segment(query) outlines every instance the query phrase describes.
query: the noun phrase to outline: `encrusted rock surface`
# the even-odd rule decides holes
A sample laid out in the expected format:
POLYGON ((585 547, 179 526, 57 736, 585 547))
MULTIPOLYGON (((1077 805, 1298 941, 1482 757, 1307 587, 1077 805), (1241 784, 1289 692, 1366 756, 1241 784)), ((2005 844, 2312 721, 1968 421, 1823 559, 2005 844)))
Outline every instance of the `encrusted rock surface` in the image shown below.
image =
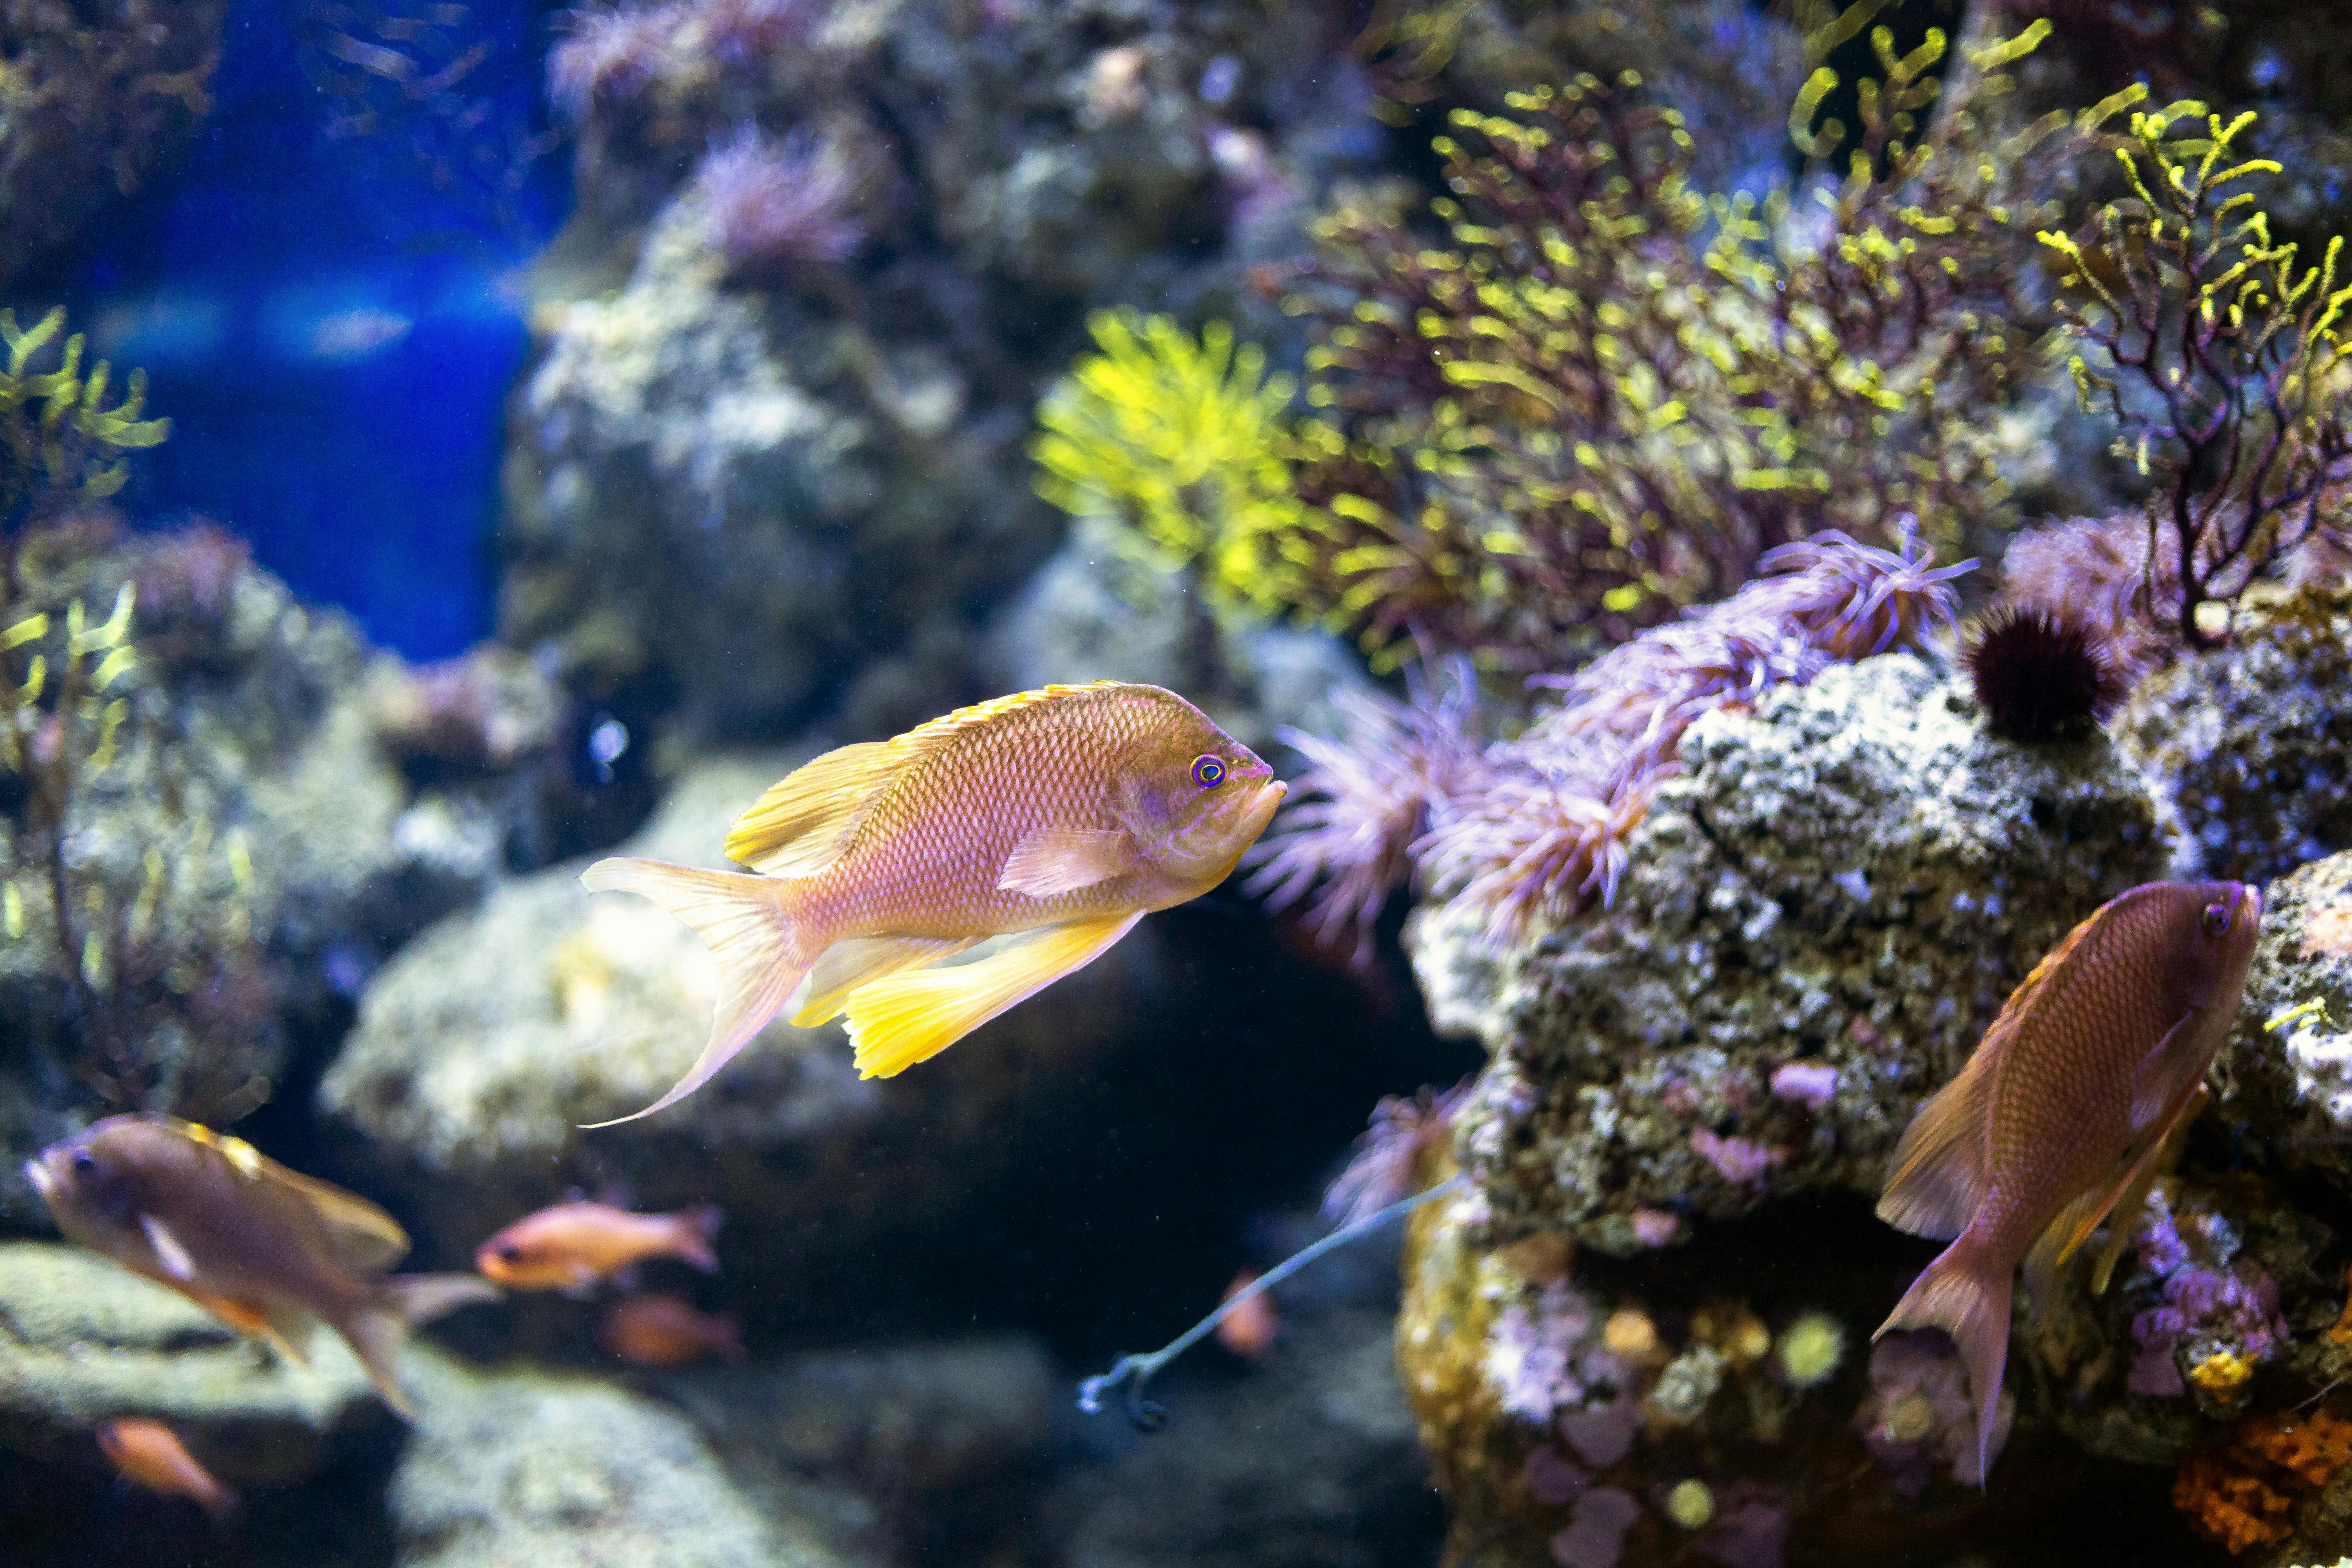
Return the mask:
POLYGON ((2142 683, 2116 728, 2122 745, 2173 797, 2189 858, 2204 876, 2265 882, 2328 854, 2352 847, 2352 589, 2307 587, 2288 595, 2249 605, 2241 612, 2230 647, 2180 660, 2142 683))
POLYGON ((1888 1154, 1916 1105, 1957 1070, 2019 980, 2065 931, 2118 890, 2163 875, 2168 858, 2154 804, 2137 773, 2103 740, 2031 748, 1990 737, 1964 691, 1917 658, 1896 654, 1831 669, 1808 687, 1770 691, 1751 716, 1726 711, 1700 720, 1684 744, 1689 777, 1664 785, 1636 836, 1614 905, 1496 958, 1461 915, 1423 910, 1411 931, 1418 970, 1440 1027, 1476 1033, 1491 1054, 1458 1138, 1498 1237, 1547 1228, 1621 1255, 1672 1240, 1695 1222, 1747 1215, 1771 1197, 1823 1186, 1875 1194, 1888 1154))
POLYGON ((40 1242, 0 1243, 0 1443, 35 1458, 70 1462, 95 1454, 94 1429, 116 1416, 141 1415, 167 1422, 223 1480, 233 1485, 288 1486, 322 1468, 341 1436, 392 1421, 346 1344, 330 1331, 316 1327, 304 1348, 308 1363, 295 1363, 229 1328, 175 1293, 79 1248, 40 1242))
POLYGON ((737 1488, 688 1420, 659 1405, 606 1384, 572 1375, 520 1370, 477 1372, 426 1350, 411 1354, 411 1375, 419 1398, 416 1426, 390 1486, 388 1500, 399 1568, 824 1568, 843 1561, 796 1519, 762 1511, 737 1488))

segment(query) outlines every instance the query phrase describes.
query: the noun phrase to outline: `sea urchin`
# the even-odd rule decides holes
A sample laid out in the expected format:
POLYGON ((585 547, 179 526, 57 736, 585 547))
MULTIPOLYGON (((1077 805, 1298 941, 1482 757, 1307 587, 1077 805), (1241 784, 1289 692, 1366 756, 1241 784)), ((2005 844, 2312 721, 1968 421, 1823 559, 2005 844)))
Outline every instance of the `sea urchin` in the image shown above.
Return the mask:
POLYGON ((2110 640, 2087 621, 2063 609, 2003 605, 1988 613, 1969 634, 1964 660, 1991 732, 2013 741, 2049 741, 2104 722, 2120 704, 2129 689, 2123 662, 2110 640))

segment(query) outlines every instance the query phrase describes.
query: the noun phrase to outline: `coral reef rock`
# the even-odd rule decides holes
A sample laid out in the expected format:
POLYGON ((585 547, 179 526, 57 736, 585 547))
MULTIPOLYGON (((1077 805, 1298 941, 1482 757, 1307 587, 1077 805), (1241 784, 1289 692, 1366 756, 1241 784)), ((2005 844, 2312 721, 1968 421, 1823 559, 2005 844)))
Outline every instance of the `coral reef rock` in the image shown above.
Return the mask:
POLYGON ((2352 851, 2307 865, 2266 887, 2263 929, 2237 1028, 2221 1058, 2222 1093, 2214 1114, 2242 1138, 2248 1152, 2286 1171, 2316 1173, 2343 1193, 2352 1192, 2352 851))
POLYGON ((1480 1037, 1491 1055, 1457 1138, 1499 1236, 1548 1228, 1620 1255, 1669 1239, 1692 1221, 1742 1215, 1778 1194, 1828 1185, 1875 1195, 1893 1146, 1918 1103, 1956 1072, 2013 988, 2047 950, 2107 897, 2163 874, 2168 859, 2155 805, 2137 773, 2102 739, 2033 747, 1992 739, 1964 690, 1914 656, 1892 655, 1827 671, 1810 686, 1769 691, 1750 715, 1725 710, 1699 720, 1682 748, 1688 776, 1663 785, 1636 834, 1614 906, 1495 954, 1468 919, 1436 908, 1416 913, 1409 940, 1438 1026, 1480 1037), (1784 1093, 1775 1076, 1792 1060, 1837 1074, 1826 1097, 1811 1079, 1784 1093))
POLYGON ((226 1326, 183 1297, 79 1248, 37 1242, 0 1243, 0 1443, 37 1459, 70 1460, 94 1452, 93 1430, 116 1415, 141 1415, 168 1423, 225 1482, 280 1487, 304 1479, 326 1463, 339 1436, 391 1419, 340 1337, 316 1327, 299 1365, 226 1326))
POLYGON ((763 1512, 737 1489, 687 1419, 640 1396, 579 1376, 528 1372, 477 1373, 428 1350, 411 1354, 411 1376, 419 1399, 416 1426, 387 1497, 400 1568, 625 1568, 656 1562, 676 1568, 824 1568, 842 1561, 795 1519, 763 1512))
POLYGON ((2141 685, 2116 727, 2123 748, 2168 790, 2176 804, 2187 854, 2205 876, 2262 882, 2352 845, 2352 794, 2345 784, 2352 746, 2352 590, 2312 586, 2242 607, 2229 648, 2179 660, 2141 685))

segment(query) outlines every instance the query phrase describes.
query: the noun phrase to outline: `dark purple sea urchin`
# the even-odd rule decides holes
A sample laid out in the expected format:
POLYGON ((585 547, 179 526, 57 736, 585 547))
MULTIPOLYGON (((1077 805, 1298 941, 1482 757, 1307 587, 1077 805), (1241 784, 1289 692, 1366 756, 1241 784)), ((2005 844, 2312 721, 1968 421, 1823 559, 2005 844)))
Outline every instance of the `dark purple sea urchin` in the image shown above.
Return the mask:
POLYGON ((2110 640, 2087 620, 2066 611, 2030 605, 2003 605, 1991 610, 1969 630, 1963 658, 1990 731, 2002 738, 2024 742, 2052 741, 2103 723, 2123 701, 2130 687, 2123 662, 2110 640))

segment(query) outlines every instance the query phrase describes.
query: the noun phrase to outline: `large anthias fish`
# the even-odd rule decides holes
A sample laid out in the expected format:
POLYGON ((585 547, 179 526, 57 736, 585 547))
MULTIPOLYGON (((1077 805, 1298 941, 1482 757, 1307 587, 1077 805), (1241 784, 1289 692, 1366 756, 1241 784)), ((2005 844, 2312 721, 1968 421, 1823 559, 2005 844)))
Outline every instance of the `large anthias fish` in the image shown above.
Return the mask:
POLYGON ((347 1341, 387 1404, 405 1416, 410 1410, 397 1381, 397 1352, 410 1327, 466 1303, 497 1297, 497 1288, 470 1275, 385 1275, 408 1249, 408 1237, 387 1214, 358 1195, 289 1170, 238 1139, 163 1115, 111 1117, 42 1152, 26 1169, 67 1237, 185 1296, 242 1332, 266 1339, 296 1361, 310 1320, 323 1321, 347 1341))
POLYGON ((1943 1328, 1966 1364, 1978 1404, 1980 1475, 1989 1452, 2010 1331, 2012 1278, 2021 1262, 2030 1301, 2046 1305, 2055 1271, 2114 1209, 2123 1212, 2096 1268, 2095 1289, 2103 1289, 2169 1143, 2203 1103, 2202 1078, 2236 1017, 2259 931, 2260 890, 2242 883, 2145 884, 2105 903, 2046 955, 2011 995, 1962 1071, 1919 1110, 1899 1143, 1877 1215, 1899 1229, 1952 1243, 1919 1277, 1880 1330, 1943 1328))
POLYGON ((1147 912, 1176 905, 1215 888, 1265 828, 1286 793, 1266 764, 1179 696, 1153 686, 1104 682, 1018 693, 961 710, 886 742, 849 745, 819 756, 773 786, 732 826, 725 851, 761 875, 740 875, 621 858, 596 863, 582 878, 589 889, 639 892, 697 929, 718 960, 719 994, 709 1042, 688 1073, 639 1117, 667 1107, 706 1082, 781 1008, 803 1027, 845 1014, 861 1075, 887 1078, 925 1058, 1108 950, 1147 912), (1013 939, 973 962, 941 964, 988 939, 1013 939))

